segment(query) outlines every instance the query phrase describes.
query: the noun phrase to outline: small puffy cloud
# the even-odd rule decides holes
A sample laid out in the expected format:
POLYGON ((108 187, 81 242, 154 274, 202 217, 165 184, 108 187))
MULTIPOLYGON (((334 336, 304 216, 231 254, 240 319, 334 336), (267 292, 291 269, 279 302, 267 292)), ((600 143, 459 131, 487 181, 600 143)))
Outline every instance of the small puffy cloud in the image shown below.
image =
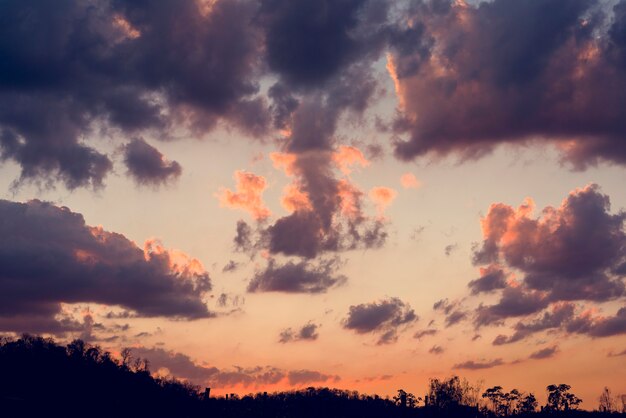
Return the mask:
POLYGON ((429 349, 429 353, 436 355, 439 355, 444 353, 445 349, 442 347, 438 345, 434 345, 429 349))
POLYGON ((383 217, 386 210, 397 197, 397 193, 394 189, 386 187, 373 187, 368 193, 368 195, 376 207, 377 212, 379 217, 383 217))
MULTIPOLYGON (((165 249, 157 240, 148 240, 143 249, 122 235, 86 225, 83 216, 67 208, 36 200, 23 203, 0 200, 0 217, 5 221, 0 224, 0 317, 23 321, 29 318, 36 322, 52 324, 56 315, 60 313, 62 303, 90 302, 118 306, 144 316, 155 316, 197 318, 212 316, 202 298, 211 288, 211 279, 200 262, 181 251, 165 249)), ((3 327, 11 330, 10 323, 5 321, 3 327)))
POLYGON ((279 343, 286 343, 296 341, 315 341, 319 336, 318 331, 319 325, 314 323, 309 322, 303 326, 299 329, 295 331, 291 328, 287 328, 281 331, 279 338, 279 343))
POLYGON ((348 316, 341 322, 345 329, 352 330, 360 334, 371 333, 379 334, 378 344, 384 344, 397 341, 397 333, 399 329, 416 322, 418 318, 413 309, 407 304, 398 298, 387 298, 379 301, 350 306, 348 316))
POLYGON ((496 265, 488 265, 490 266, 480 268, 480 278, 473 280, 468 283, 468 287, 471 289, 471 293, 475 295, 483 292, 487 293, 506 288, 507 286, 505 270, 496 265))
POLYGON ((433 310, 442 312, 445 316, 445 324, 447 328, 458 323, 468 318, 468 314, 462 306, 461 301, 453 301, 451 302, 447 299, 443 299, 436 302, 433 306, 433 310))
POLYGON ((558 346, 554 345, 555 346, 544 348, 530 354, 529 358, 532 359, 544 359, 554 357, 559 350, 558 346))
POLYGON ((250 213, 254 220, 264 220, 272 214, 262 201, 262 195, 267 187, 267 183, 264 177, 248 172, 237 170, 234 175, 236 182, 236 192, 222 188, 217 196, 221 206, 226 207, 245 210, 250 213))
POLYGON ((458 369, 474 370, 478 370, 487 369, 499 366, 505 364, 501 358, 498 358, 493 360, 486 360, 478 361, 470 360, 465 362, 459 363, 454 365, 453 368, 458 369))
POLYGON ((447 257, 451 256, 452 253, 458 249, 458 244, 454 243, 454 244, 445 245, 444 252, 447 257))
POLYGON ((353 166, 358 165, 362 167, 365 167, 369 165, 369 161, 365 157, 359 149, 353 146, 349 146, 341 145, 332 155, 333 160, 342 173, 346 175, 350 174, 353 166))
POLYGON ((123 147, 124 157, 124 162, 127 167, 129 175, 133 177, 137 184, 159 186, 177 178, 181 175, 182 171, 180 164, 175 161, 169 161, 155 148, 140 138, 136 138, 123 147))
POLYGON ((418 340, 424 337, 428 336, 432 336, 437 334, 438 332, 438 330, 434 329, 430 328, 432 329, 425 329, 417 331, 414 335, 414 338, 418 339, 418 340))
POLYGON ((247 290, 250 292, 274 292, 297 293, 324 293, 334 287, 343 285, 347 280, 346 276, 336 274, 341 264, 338 258, 332 258, 314 263, 306 261, 294 262, 289 260, 287 263, 280 265, 274 259, 270 259, 265 269, 256 271, 254 276, 248 285, 247 290))
POLYGON ((408 172, 403 174, 400 178, 400 182, 403 188, 408 189, 417 189, 421 187, 421 183, 416 177, 413 173, 408 172))
POLYGON ((225 273, 233 272, 241 265, 233 260, 229 260, 227 264, 222 268, 222 272, 225 273))

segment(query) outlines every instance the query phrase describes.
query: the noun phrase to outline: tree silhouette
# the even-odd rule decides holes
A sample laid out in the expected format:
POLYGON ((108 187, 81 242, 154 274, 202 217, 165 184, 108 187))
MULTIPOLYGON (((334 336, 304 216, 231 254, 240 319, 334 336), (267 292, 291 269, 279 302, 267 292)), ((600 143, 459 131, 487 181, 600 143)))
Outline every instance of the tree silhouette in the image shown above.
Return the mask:
POLYGON ((608 387, 604 387, 603 391, 599 398, 599 408, 598 408, 600 412, 605 412, 610 413, 616 411, 615 402, 610 390, 608 387))
POLYGON ((548 397, 545 409, 548 411, 568 411, 576 408, 583 401, 575 395, 569 392, 572 386, 565 384, 560 384, 558 385, 551 385, 547 386, 548 397))
POLYGON ((538 403, 534 394, 530 393, 525 396, 520 400, 519 407, 519 412, 523 414, 528 414, 533 413, 537 410, 538 403))

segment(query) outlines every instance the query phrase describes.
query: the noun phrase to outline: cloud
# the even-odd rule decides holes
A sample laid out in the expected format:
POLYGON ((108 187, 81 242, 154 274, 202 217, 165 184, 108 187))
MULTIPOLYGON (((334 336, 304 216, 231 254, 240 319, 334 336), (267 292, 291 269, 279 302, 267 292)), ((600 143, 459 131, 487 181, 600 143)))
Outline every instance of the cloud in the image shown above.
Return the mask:
POLYGON ((480 277, 469 282, 468 286, 471 290, 472 295, 476 295, 485 292, 487 293, 506 288, 507 286, 505 270, 496 265, 490 265, 485 268, 480 268, 480 277))
POLYGON ((209 367, 198 365, 188 356, 184 354, 159 348, 149 348, 140 346, 131 348, 131 355, 135 358, 146 358, 149 360, 151 369, 156 371, 161 368, 167 368, 172 375, 177 377, 195 382, 203 382, 215 376, 220 371, 215 367, 209 367))
POLYGON ((331 258, 333 259, 321 260, 315 264, 305 261, 296 262, 290 261, 280 266, 274 259, 270 259, 265 269, 256 271, 254 276, 248 285, 247 290, 250 292, 274 292, 297 293, 325 293, 331 288, 343 285, 348 279, 342 275, 335 275, 341 264, 337 258, 331 258))
POLYGON ((585 0, 560 0, 514 3, 504 0, 496 0, 488 3, 472 4, 461 2, 413 2, 404 8, 391 31, 388 67, 399 97, 399 116, 395 122, 395 133, 405 137, 395 142, 395 154, 404 161, 428 154, 443 155, 456 152, 467 158, 478 158, 502 143, 521 143, 531 138, 554 142, 563 151, 563 157, 580 169, 601 160, 622 164, 626 163, 626 151, 622 139, 626 133, 624 103, 626 96, 625 50, 626 4, 622 0, 612 8, 585 0))
POLYGON ((559 350, 558 346, 554 345, 555 346, 544 348, 532 353, 529 357, 529 359, 544 359, 554 357, 559 350))
POLYGON ((413 309, 409 305, 398 298, 387 298, 379 301, 350 306, 348 316, 341 322, 345 329, 352 330, 360 334, 371 333, 379 334, 378 344, 385 344, 397 341, 397 333, 399 329, 407 326, 417 321, 418 318, 413 309))
POLYGON ((425 330, 421 330, 417 331, 414 335, 414 338, 419 339, 424 338, 422 337, 436 335, 438 332, 438 330, 434 329, 423 329, 425 330))
POLYGON ((474 320, 475 325, 478 327, 486 325, 497 324, 508 318, 526 316, 541 311, 549 305, 549 300, 545 297, 543 293, 536 291, 526 291, 518 287, 509 287, 503 290, 500 300, 495 305, 485 305, 481 304, 476 310, 476 314, 474 320))
POLYGON ((583 312, 583 314, 573 319, 567 324, 566 329, 568 332, 585 334, 594 337, 607 337, 617 335, 626 334, 626 306, 620 308, 615 315, 606 317, 601 316, 593 317, 590 312, 583 312))
POLYGON ((228 273, 236 271, 240 265, 240 264, 236 262, 233 260, 229 260, 229 262, 222 268, 222 272, 224 273, 228 273))
POLYGON ((303 369, 287 371, 276 367, 268 366, 260 366, 246 367, 234 366, 227 369, 199 364, 184 354, 156 347, 150 348, 140 346, 131 348, 131 353, 134 358, 145 358, 149 361, 150 369, 157 373, 175 377, 189 381, 195 384, 218 388, 241 386, 245 388, 260 388, 286 381, 290 386, 297 386, 310 383, 336 382, 340 380, 339 376, 325 374, 319 371, 303 369))
POLYGON ((262 201, 262 195, 267 187, 266 179, 262 176, 247 172, 237 170, 234 175, 236 182, 236 192, 222 188, 217 196, 221 206, 245 210, 250 213, 254 220, 264 220, 272 214, 262 201))
POLYGON ((444 252, 447 257, 449 257, 454 251, 458 249, 458 245, 457 243, 453 243, 453 244, 446 245, 445 249, 444 247, 444 252))
POLYGON ((435 311, 441 311, 445 316, 445 321, 446 327, 449 327, 467 319, 468 315, 466 311, 463 308, 460 301, 455 301, 451 302, 447 299, 443 299, 438 301, 432 306, 435 311))
POLYGON ((573 319, 575 310, 575 305, 567 302, 560 302, 552 305, 550 310, 544 313, 538 317, 528 322, 518 322, 514 327, 515 332, 512 336, 499 335, 494 339, 493 344, 498 345, 513 343, 526 338, 538 332, 551 329, 559 329, 573 319))
POLYGON ((358 148, 351 146, 340 145, 337 150, 333 155, 333 159, 335 163, 343 174, 348 175, 352 172, 352 166, 357 165, 363 167, 367 167, 369 164, 369 162, 358 148))
POLYGON ((315 383, 327 382, 331 381, 336 382, 340 380, 340 377, 336 375, 329 375, 325 374, 315 371, 303 369, 304 370, 295 370, 291 371, 287 374, 287 378, 290 385, 295 386, 306 384, 315 383))
POLYGON ((400 179, 400 182, 403 188, 408 189, 417 189, 421 187, 421 183, 419 181, 413 173, 407 172, 402 175, 400 179))
POLYGON ((620 352, 615 353, 611 352, 606 356, 610 357, 615 357, 622 356, 626 356, 626 349, 625 349, 620 352))
POLYGON ((438 345, 434 345, 429 349, 429 353, 436 355, 439 355, 444 353, 444 348, 438 345))
POLYGON ((558 208, 547 206, 537 218, 532 217, 533 203, 529 199, 517 210, 505 204, 492 204, 482 223, 484 240, 481 246, 474 252, 474 262, 478 264, 500 263, 507 267, 521 271, 524 275, 522 285, 527 289, 544 293, 550 302, 578 300, 608 301, 623 296, 625 287, 622 278, 614 273, 624 261, 624 249, 626 245, 626 233, 624 229, 625 213, 611 214, 609 197, 601 193, 598 185, 591 185, 572 191, 558 208))
POLYGON ((370 198, 376 206, 377 212, 379 217, 383 217, 386 209, 390 206, 393 201, 397 196, 397 192, 393 189, 386 187, 375 187, 370 190, 368 194, 370 198))
POLYGON ((257 8, 253 1, 216 1, 209 13, 202 13, 196 0, 183 0, 174 7, 170 4, 103 1, 93 4, 65 1, 52 5, 45 1, 11 1, 3 3, 0 13, 8 19, 0 30, 0 53, 4 63, 0 78, 0 158, 16 162, 22 168, 18 181, 63 182, 68 189, 87 186, 100 187, 113 166, 109 157, 97 148, 98 132, 105 131, 110 137, 121 138, 152 132, 167 137, 174 128, 183 128, 202 134, 211 130, 219 119, 257 137, 266 133, 270 118, 265 100, 257 96, 261 46, 257 26, 250 24, 257 8))
POLYGON ((293 183, 286 188, 282 205, 293 213, 280 218, 261 232, 261 239, 266 241, 260 244, 274 254, 281 254, 313 258, 321 253, 351 250, 358 248, 377 248, 383 245, 387 237, 384 220, 367 217, 362 209, 363 192, 348 178, 337 178, 334 170, 335 162, 339 158, 345 168, 349 159, 346 155, 354 156, 356 148, 352 147, 337 151, 326 150, 308 151, 300 153, 275 153, 271 155, 275 166, 284 170, 287 175, 293 177, 293 183))
POLYGON ((478 370, 487 369, 499 366, 505 364, 500 357, 494 360, 476 361, 472 360, 460 363, 454 365, 453 368, 458 369, 474 370, 478 370))
POLYGON ((123 147, 124 159, 128 172, 135 180, 138 184, 145 185, 153 185, 157 186, 168 182, 177 178, 181 175, 182 171, 180 164, 175 161, 169 161, 155 148, 140 138, 135 138, 123 147))
POLYGON ((262 0, 260 11, 260 20, 264 29, 267 60, 270 69, 277 73, 289 84, 300 88, 323 85, 349 66, 366 56, 374 56, 383 45, 384 26, 386 15, 386 2, 359 0, 320 1, 307 0, 294 3, 288 0, 269 1, 262 0))
POLYGON ((287 328, 280 332, 279 343, 286 343, 296 341, 315 341, 319 336, 318 332, 319 325, 314 323, 309 322, 303 326, 295 332, 291 328, 287 328))
POLYGON ((117 306, 134 311, 142 316, 182 317, 191 319, 211 316, 203 300, 203 295, 212 288, 210 278, 200 262, 177 250, 167 250, 158 241, 148 240, 143 250, 122 235, 86 225, 83 216, 67 208, 36 200, 23 203, 0 200, 0 217, 5 221, 0 224, 0 317, 5 319, 3 328, 21 331, 25 321, 31 320, 52 325, 55 316, 61 312, 60 303, 90 302, 117 306), (16 325, 11 329, 13 319, 16 325))

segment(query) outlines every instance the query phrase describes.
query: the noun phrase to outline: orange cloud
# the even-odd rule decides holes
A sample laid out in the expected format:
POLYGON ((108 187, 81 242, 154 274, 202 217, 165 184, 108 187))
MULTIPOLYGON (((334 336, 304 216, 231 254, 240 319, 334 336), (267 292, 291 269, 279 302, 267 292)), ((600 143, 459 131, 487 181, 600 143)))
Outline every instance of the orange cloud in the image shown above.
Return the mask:
POLYGON ((167 256, 169 270, 184 276, 197 275, 203 275, 206 271, 203 265, 198 259, 191 257, 182 251, 174 249, 167 250, 159 239, 152 238, 145 241, 144 246, 144 257, 146 261, 148 261, 155 256, 167 256))
POLYGON ((297 184, 293 183, 285 187, 282 198, 281 203, 284 208, 289 212, 293 212, 301 210, 312 210, 312 206, 310 201, 308 195, 299 188, 297 184))
POLYGON ((422 186, 420 182, 413 173, 407 172, 401 176, 400 181, 403 188, 408 189, 417 189, 422 186))
POLYGON ((404 95, 402 91, 402 86, 399 79, 397 72, 397 67, 392 54, 387 52, 387 61, 386 68, 393 82, 396 95, 398 102, 398 107, 401 112, 405 109, 405 102, 404 95))
POLYGON ((386 187, 373 187, 369 192, 369 196, 376 206, 379 217, 383 217, 386 209, 393 201, 397 197, 397 192, 393 189, 386 187))
POLYGON ((343 174, 349 175, 352 171, 351 167, 358 164, 362 167, 366 167, 369 163, 369 162, 358 148, 351 146, 345 146, 341 145, 338 149, 332 156, 333 160, 343 174))
POLYGON ((338 182, 338 195, 340 199, 340 203, 341 213, 345 216, 355 219, 362 217, 360 202, 361 197, 363 194, 358 188, 346 180, 343 179, 338 182))
POLYGON ((267 183, 264 177, 247 172, 237 170, 234 175, 236 182, 236 192, 222 188, 217 196, 221 206, 225 207, 241 209, 248 211, 254 219, 261 220, 268 217, 272 214, 262 201, 262 193, 267 187, 267 183))
POLYGON ((141 36, 141 32, 131 25, 132 24, 121 15, 118 14, 113 17, 113 23, 126 37, 131 39, 135 39, 141 36))
POLYGON ((286 153, 274 152, 269 154, 269 156, 273 164, 273 167, 279 170, 283 170, 287 176, 292 176, 295 174, 295 163, 297 159, 296 154, 286 153))

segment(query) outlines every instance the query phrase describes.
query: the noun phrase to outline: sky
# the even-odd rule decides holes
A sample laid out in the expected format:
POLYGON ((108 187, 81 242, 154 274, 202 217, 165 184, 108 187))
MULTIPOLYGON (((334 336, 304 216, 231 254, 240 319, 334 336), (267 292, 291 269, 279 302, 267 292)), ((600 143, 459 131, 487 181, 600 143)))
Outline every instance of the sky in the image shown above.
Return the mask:
POLYGON ((595 408, 604 385, 625 395, 626 351, 626 1, 576 0, 496 1, 287 0, 77 1, 9 0, 0 5, 0 331, 10 337, 29 331, 67 342, 77 337, 116 353, 130 346, 135 356, 148 358, 155 375, 177 377, 224 394, 328 386, 388 395, 400 388, 423 396, 430 378, 460 375, 472 382, 535 393, 542 403, 548 384, 568 383, 587 409, 595 408))

